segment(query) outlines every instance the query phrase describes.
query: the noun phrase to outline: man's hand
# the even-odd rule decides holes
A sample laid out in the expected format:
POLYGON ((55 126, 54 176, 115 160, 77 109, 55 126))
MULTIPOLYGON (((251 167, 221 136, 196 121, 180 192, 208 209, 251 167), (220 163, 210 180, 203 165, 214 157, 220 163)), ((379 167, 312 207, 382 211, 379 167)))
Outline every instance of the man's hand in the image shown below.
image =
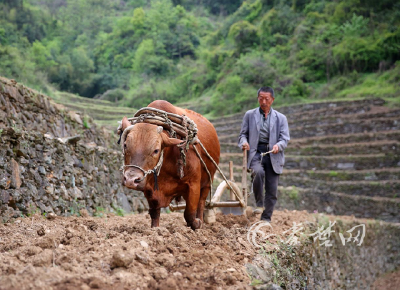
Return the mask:
POLYGON ((250 147, 248 143, 246 141, 242 146, 242 150, 250 150, 250 147))
POLYGON ((279 148, 278 145, 274 145, 272 149, 273 152, 271 153, 276 154, 279 152, 279 148))

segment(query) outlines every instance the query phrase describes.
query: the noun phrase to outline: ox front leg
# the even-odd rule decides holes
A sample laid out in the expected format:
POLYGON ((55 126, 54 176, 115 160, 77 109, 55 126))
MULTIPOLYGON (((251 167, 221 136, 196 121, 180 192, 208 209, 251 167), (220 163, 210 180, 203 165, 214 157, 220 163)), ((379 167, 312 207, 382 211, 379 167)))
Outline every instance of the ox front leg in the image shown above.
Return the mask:
POLYGON ((201 220, 203 223, 204 214, 205 202, 207 198, 208 194, 210 191, 210 187, 205 187, 201 189, 200 197, 197 212, 197 218, 201 220))
POLYGON ((149 213, 151 217, 152 222, 151 223, 151 227, 157 227, 159 226, 160 216, 160 208, 150 208, 149 211, 149 213))
POLYGON ((184 212, 184 216, 188 226, 190 226, 193 230, 201 228, 202 224, 202 221, 198 218, 196 218, 197 210, 199 204, 200 196, 200 190, 198 186, 192 186, 189 191, 188 197, 186 199, 186 207, 184 212))

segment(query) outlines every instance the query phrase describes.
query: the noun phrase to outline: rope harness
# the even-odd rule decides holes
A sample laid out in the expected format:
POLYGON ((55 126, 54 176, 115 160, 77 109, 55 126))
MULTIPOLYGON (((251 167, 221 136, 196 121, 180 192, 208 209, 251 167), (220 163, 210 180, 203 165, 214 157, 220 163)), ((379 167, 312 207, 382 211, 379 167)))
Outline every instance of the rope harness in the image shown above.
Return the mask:
MULTIPOLYGON (((119 145, 122 141, 123 154, 125 155, 124 145, 126 137, 135 124, 140 123, 146 123, 161 126, 167 131, 168 131, 171 138, 182 137, 182 143, 176 146, 180 149, 180 157, 177 162, 178 166, 178 174, 181 180, 184 176, 184 168, 186 165, 186 153, 189 148, 190 144, 192 144, 194 150, 206 170, 210 180, 210 201, 211 203, 212 189, 212 177, 204 161, 196 147, 198 143, 212 162, 239 201, 241 200, 237 193, 232 187, 223 173, 215 161, 208 152, 197 136, 198 131, 196 123, 185 115, 178 115, 154 108, 149 107, 145 107, 136 112, 133 118, 128 118, 128 120, 132 124, 122 131, 122 121, 117 130, 117 131, 120 136, 118 143, 119 145)), ((123 165, 120 170, 125 171, 125 167, 132 167, 137 168, 143 172, 145 176, 138 181, 142 181, 147 175, 152 173, 154 174, 155 184, 154 189, 158 191, 157 176, 159 175, 163 162, 163 150, 162 150, 159 161, 153 169, 147 171, 136 165, 123 165)))
POLYGON ((266 152, 260 154, 261 156, 262 157, 263 157, 268 154, 273 152, 273 150, 266 152))

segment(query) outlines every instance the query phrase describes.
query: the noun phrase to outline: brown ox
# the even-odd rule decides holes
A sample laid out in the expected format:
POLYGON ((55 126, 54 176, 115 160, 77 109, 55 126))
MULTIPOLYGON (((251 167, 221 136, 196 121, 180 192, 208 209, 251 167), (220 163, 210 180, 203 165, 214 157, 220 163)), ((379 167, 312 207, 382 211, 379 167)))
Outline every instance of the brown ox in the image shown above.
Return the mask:
MULTIPOLYGON (((143 192, 149 204, 149 213, 152 220, 151 227, 159 227, 160 209, 168 206, 174 198, 184 197, 186 204, 186 208, 184 212, 184 216, 187 223, 193 230, 202 227, 205 202, 211 186, 208 174, 195 152, 192 144, 186 154, 186 165, 184 169, 184 176, 181 180, 178 174, 178 161, 180 157, 180 150, 176 145, 180 144, 182 140, 169 137, 168 133, 161 132, 162 127, 145 123, 137 123, 128 134, 123 145, 125 150, 125 165, 134 165, 139 166, 145 171, 153 169, 159 161, 161 151, 164 149, 164 160, 158 178, 158 190, 154 190, 154 174, 149 174, 143 179, 144 174, 140 169, 133 167, 126 167, 123 176, 123 186, 143 192)), ((185 115, 191 119, 197 124, 198 132, 197 136, 217 164, 219 164, 220 146, 216 131, 212 124, 205 118, 196 112, 176 107, 166 101, 156 100, 148 106, 179 115, 185 115)), ((213 178, 216 168, 198 144, 197 148, 213 178)), ((122 121, 122 131, 131 125, 125 116, 122 121)))

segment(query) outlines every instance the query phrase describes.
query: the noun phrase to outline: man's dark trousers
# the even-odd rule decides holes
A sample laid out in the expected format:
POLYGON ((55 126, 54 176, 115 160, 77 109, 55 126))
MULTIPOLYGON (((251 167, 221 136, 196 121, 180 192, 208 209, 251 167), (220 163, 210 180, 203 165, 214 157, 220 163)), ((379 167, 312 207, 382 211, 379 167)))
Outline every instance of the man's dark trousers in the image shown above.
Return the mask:
POLYGON ((277 190, 279 178, 279 174, 276 174, 272 166, 269 154, 265 155, 261 161, 261 153, 269 151, 268 145, 264 144, 259 144, 256 155, 253 158, 250 165, 256 175, 254 179, 253 190, 255 195, 256 203, 257 207, 264 207, 264 210, 261 216, 261 219, 266 220, 270 220, 272 216, 273 210, 277 200, 277 190), (265 195, 263 194, 265 188, 265 195), (264 189, 262 188, 264 183, 264 189))

